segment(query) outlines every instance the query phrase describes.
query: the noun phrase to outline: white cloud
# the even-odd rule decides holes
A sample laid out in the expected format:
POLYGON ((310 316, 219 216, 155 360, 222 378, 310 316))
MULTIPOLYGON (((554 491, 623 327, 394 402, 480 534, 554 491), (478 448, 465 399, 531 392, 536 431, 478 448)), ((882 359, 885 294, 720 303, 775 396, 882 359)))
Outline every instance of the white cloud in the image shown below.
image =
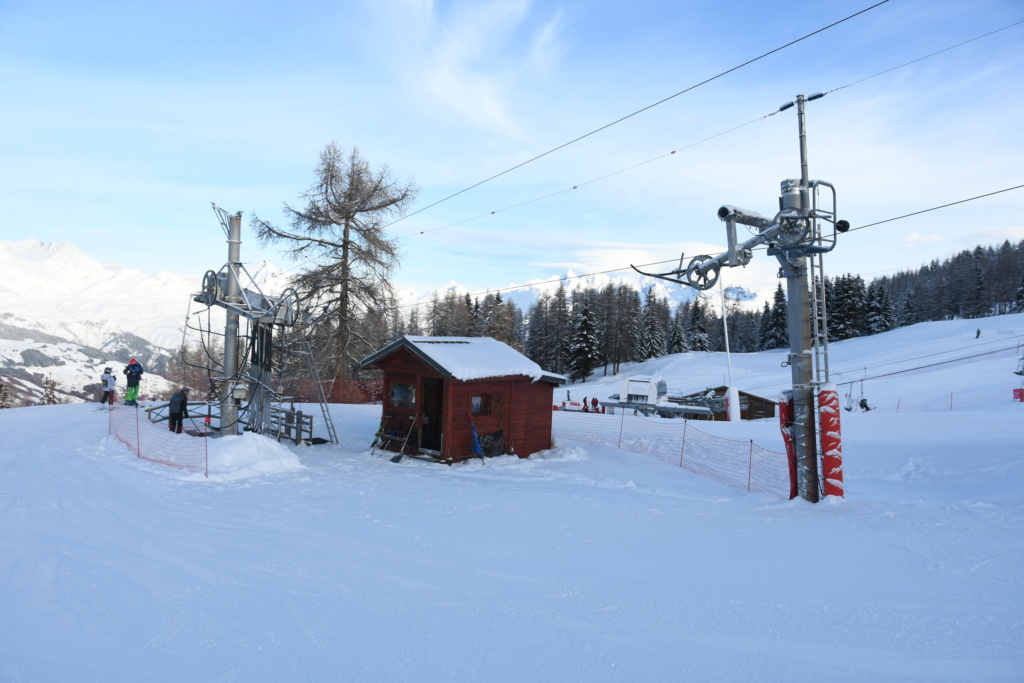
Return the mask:
POLYGON ((938 234, 923 234, 915 232, 907 235, 904 245, 904 248, 909 249, 913 249, 922 245, 938 243, 944 241, 946 238, 938 234))
POLYGON ((979 245, 985 246, 990 245, 997 246, 1008 240, 1012 243, 1024 240, 1024 224, 1018 224, 1009 226, 980 228, 966 232, 958 241, 958 248, 967 249, 979 245))
POLYGON ((520 140, 527 137, 515 114, 513 101, 516 89, 530 73, 553 68, 564 53, 559 34, 561 21, 558 11, 544 19, 529 0, 507 0, 494 2, 459 3, 449 6, 426 2, 401 3, 390 8, 386 43, 375 48, 406 88, 415 95, 422 108, 435 110, 427 116, 452 117, 481 131, 520 140))

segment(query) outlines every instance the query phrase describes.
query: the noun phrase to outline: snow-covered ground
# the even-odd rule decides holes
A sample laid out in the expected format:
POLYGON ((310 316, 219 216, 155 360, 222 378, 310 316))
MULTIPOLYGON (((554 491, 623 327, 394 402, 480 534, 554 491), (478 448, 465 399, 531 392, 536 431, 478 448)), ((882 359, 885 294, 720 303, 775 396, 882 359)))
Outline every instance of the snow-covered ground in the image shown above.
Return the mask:
MULTIPOLYGON (((739 491, 654 459, 605 447, 567 443, 526 460, 504 457, 447 468, 407 458, 397 465, 369 451, 377 420, 373 408, 334 407, 341 446, 288 447, 250 435, 210 441, 210 478, 142 461, 107 434, 107 415, 86 403, 0 410, 0 681, 1022 681, 1024 676, 1024 403, 1011 401, 1024 315, 974 321, 925 324, 832 347, 837 381, 860 380, 875 412, 843 412, 846 499, 812 504, 739 491)), ((624 372, 662 372, 674 389, 721 385, 726 362, 722 354, 687 354, 628 368, 624 372)), ((781 352, 733 356, 733 374, 741 388, 772 397, 789 380, 781 352)), ((782 449, 775 423, 702 423, 700 428, 782 449)), ((621 375, 570 387, 597 397, 617 390, 621 375)))

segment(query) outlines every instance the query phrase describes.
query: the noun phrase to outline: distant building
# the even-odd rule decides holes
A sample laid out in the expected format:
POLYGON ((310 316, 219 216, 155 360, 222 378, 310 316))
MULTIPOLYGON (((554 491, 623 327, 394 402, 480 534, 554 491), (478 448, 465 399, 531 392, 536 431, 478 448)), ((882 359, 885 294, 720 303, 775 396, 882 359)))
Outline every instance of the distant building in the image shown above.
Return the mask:
POLYGON ((551 447, 552 390, 568 381, 565 377, 544 371, 540 366, 502 342, 486 337, 439 337, 405 336, 362 360, 361 367, 375 367, 383 370, 383 433, 394 437, 384 440, 386 449, 448 462, 478 457, 472 450, 473 440, 472 427, 476 428, 484 454, 490 456, 511 453, 523 458, 551 447))
MULTIPOLYGON (((753 420, 765 418, 774 418, 776 414, 776 401, 741 390, 738 390, 740 401, 740 419, 745 420, 753 420)), ((696 399, 703 397, 711 399, 706 402, 713 410, 713 416, 700 416, 693 419, 703 419, 724 420, 728 419, 725 403, 727 387, 719 386, 670 399, 684 401, 696 399)))
POLYGON ((689 401, 685 403, 679 403, 669 396, 667 382, 661 375, 636 375, 629 377, 622 382, 620 392, 612 395, 606 400, 600 401, 600 405, 605 408, 626 410, 647 416, 656 415, 666 418, 701 419, 709 419, 712 414, 711 408, 701 401, 689 401))

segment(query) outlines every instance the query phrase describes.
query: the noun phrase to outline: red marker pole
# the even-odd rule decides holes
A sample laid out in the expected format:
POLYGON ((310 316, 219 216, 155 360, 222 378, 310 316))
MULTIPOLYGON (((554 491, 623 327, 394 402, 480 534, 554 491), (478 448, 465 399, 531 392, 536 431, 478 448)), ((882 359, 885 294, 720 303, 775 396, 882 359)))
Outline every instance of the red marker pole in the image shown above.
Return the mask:
POLYGON ((796 465, 796 451, 792 432, 793 422, 793 392, 786 390, 780 395, 777 404, 781 430, 785 445, 790 475, 790 499, 797 497, 798 493, 796 465))
POLYGON ((821 431, 820 435, 822 454, 822 471, 824 482, 824 495, 844 497, 844 488, 841 439, 840 405, 838 392, 834 384, 829 383, 824 385, 818 395, 818 406, 821 431))

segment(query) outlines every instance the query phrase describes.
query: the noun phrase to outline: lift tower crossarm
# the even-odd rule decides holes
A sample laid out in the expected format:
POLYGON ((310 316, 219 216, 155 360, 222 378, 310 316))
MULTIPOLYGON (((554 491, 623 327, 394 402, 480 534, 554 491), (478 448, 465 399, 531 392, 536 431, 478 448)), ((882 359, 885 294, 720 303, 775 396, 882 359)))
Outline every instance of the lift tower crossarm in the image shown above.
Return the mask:
POLYGON ((754 213, 730 206, 721 206, 718 211, 719 218, 727 223, 729 248, 727 252, 714 257, 704 255, 693 257, 685 269, 682 266, 683 256, 679 267, 665 273, 648 273, 631 265, 632 268, 641 274, 693 287, 700 290, 709 290, 717 283, 721 267, 730 267, 745 266, 751 261, 753 248, 776 240, 787 227, 781 222, 769 220, 754 213), (736 244, 736 231, 735 227, 738 223, 758 228, 763 231, 741 244, 736 244))

